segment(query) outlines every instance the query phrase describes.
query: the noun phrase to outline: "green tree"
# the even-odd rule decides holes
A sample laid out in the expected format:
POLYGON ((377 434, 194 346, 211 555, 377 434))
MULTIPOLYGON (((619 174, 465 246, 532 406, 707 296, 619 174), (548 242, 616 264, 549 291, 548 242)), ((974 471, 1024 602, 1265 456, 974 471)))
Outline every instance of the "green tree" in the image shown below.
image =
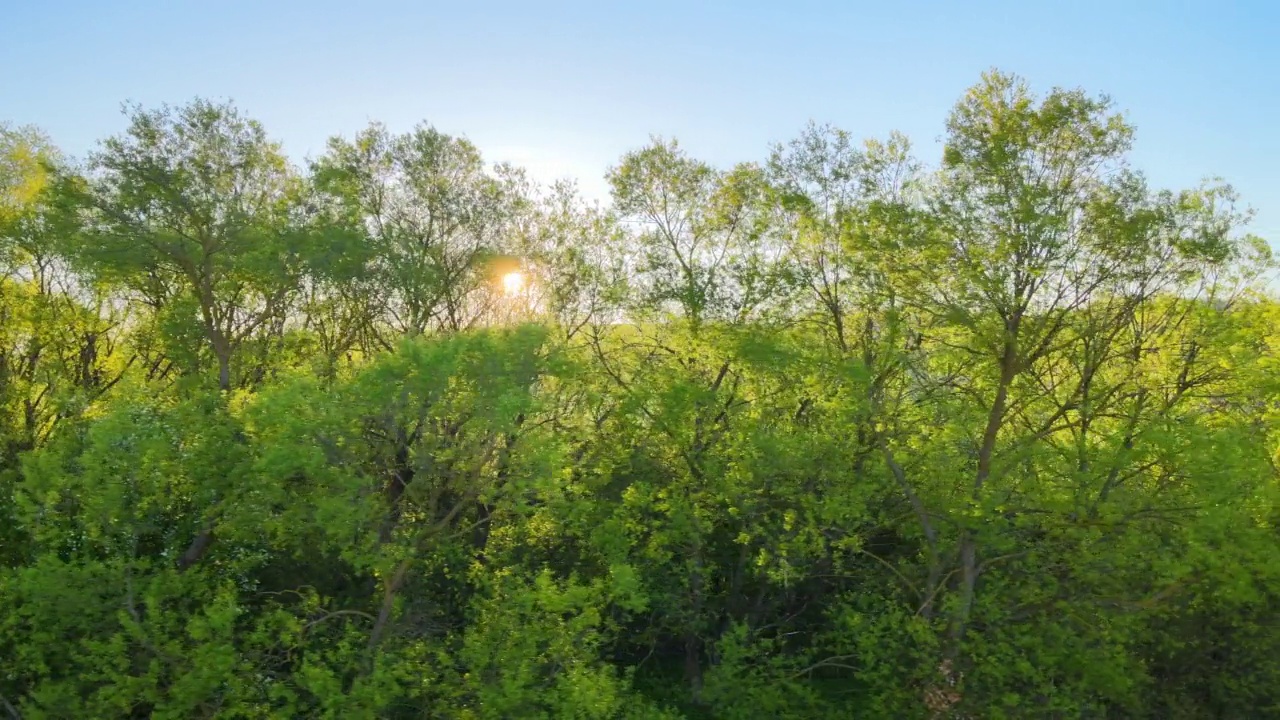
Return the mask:
POLYGON ((491 259, 514 249, 513 230, 525 204, 519 172, 504 166, 488 170, 478 150, 467 140, 450 136, 424 124, 403 135, 395 135, 376 123, 351 140, 335 137, 329 141, 328 152, 313 165, 317 186, 339 206, 352 225, 363 230, 374 257, 372 291, 379 300, 374 335, 382 349, 394 348, 398 334, 415 335, 434 330, 456 331, 474 327, 485 317, 493 301, 491 259))
POLYGON ((155 308, 195 327, 215 361, 219 388, 231 390, 233 361, 238 350, 256 333, 279 330, 299 286, 308 236, 299 229, 298 178, 260 124, 243 116, 234 106, 198 100, 184 106, 147 110, 136 106, 129 108, 130 126, 123 134, 108 139, 90 159, 86 181, 70 178, 65 184, 70 201, 80 212, 83 230, 74 254, 98 277, 117 284, 155 308))
POLYGON ((677 142, 654 138, 647 147, 627 154, 608 174, 615 211, 638 226, 635 277, 641 308, 676 314, 696 325, 706 321, 745 321, 778 298, 772 291, 782 280, 777 243, 772 242, 764 209, 765 184, 759 168, 745 163, 725 173, 688 156, 677 142))

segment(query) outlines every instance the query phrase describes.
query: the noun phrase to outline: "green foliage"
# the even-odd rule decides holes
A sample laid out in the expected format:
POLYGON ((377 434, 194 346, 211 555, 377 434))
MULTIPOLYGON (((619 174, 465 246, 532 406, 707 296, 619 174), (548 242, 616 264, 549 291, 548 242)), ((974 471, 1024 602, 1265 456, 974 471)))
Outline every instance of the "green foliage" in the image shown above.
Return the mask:
POLYGON ((1158 192, 1126 164, 1134 133, 1107 99, 1060 88, 1038 97, 1018 77, 990 72, 956 104, 937 166, 918 161, 901 135, 860 144, 838 128, 812 125, 761 162, 716 169, 665 139, 625 155, 609 173, 612 206, 587 206, 569 184, 535 189, 517 168, 486 165, 475 145, 424 124, 400 136, 377 124, 351 138, 338 138, 304 171, 291 167, 264 129, 228 103, 128 110, 130 125, 77 168, 35 130, 0 127, 0 718, 192 718, 1123 718, 1280 717, 1280 536, 1279 304, 1258 280, 1273 264, 1227 185, 1158 192))

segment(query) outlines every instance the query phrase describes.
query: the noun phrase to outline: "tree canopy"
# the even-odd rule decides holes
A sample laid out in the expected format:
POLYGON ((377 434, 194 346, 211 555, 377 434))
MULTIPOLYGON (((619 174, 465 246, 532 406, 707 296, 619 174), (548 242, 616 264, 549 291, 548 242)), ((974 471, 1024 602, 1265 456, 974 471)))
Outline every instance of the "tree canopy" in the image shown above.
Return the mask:
POLYGON ((940 158, 917 158, 903 135, 862 142, 834 126, 813 124, 754 159, 721 168, 693 157, 677 140, 655 137, 607 170, 611 202, 587 203, 570 182, 542 188, 514 166, 487 163, 473 143, 423 123, 400 135, 377 123, 298 166, 265 129, 229 102, 126 108, 128 127, 82 160, 66 158, 40 130, 0 125, 0 718, 44 718, 1213 718, 1280 717, 1280 363, 1280 303, 1271 292, 1269 244, 1246 232, 1250 214, 1227 183, 1159 190, 1127 161, 1135 131, 1108 98, 1069 88, 1037 94, 1020 77, 991 70, 953 106, 940 158))

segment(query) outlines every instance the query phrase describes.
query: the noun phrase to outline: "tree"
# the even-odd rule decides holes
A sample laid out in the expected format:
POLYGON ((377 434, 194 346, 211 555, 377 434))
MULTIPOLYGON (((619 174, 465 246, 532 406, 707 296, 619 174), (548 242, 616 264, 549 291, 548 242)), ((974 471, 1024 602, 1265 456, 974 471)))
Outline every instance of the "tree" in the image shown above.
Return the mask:
MULTIPOLYGON (((1106 503, 1118 473, 1151 471, 1128 452, 1101 463, 1107 452, 1090 438, 1117 406, 1129 406, 1127 431, 1114 427, 1108 435, 1128 448, 1139 427, 1162 421, 1145 415, 1144 356, 1180 339, 1188 353, 1163 413, 1199 381, 1196 338, 1181 335, 1182 320, 1201 303, 1186 294, 1200 286, 1212 288, 1219 271, 1244 257, 1235 231, 1240 218, 1221 202, 1222 190, 1150 197, 1140 179, 1122 167, 1132 132, 1104 100, 1077 91, 1054 90, 1038 101, 1018 78, 991 72, 966 95, 951 115, 939 189, 931 204, 941 229, 920 251, 920 260, 952 268, 950 274, 919 273, 917 285, 902 290, 906 300, 924 316, 947 320, 928 362, 943 414, 958 432, 953 441, 966 450, 954 461, 970 475, 960 496, 959 579, 949 624, 950 658, 955 659, 971 625, 981 574, 1004 554, 983 551, 995 531, 991 514, 1024 512, 1019 489, 1033 481, 1041 486, 1033 505, 1043 511, 1048 483, 1069 485, 1103 474, 1097 499, 1106 503), (1039 455, 1069 437, 1078 457, 1074 465, 1056 466, 1039 455)), ((1062 508, 1069 519, 1089 516, 1084 506, 1062 508)), ((1088 496, 1073 492, 1076 504, 1088 496)))
POLYGON ((608 174, 615 209, 623 218, 639 224, 637 280, 643 282, 642 308, 669 312, 674 310, 694 325, 709 321, 746 321, 753 312, 777 298, 772 291, 781 280, 776 244, 769 241, 763 208, 764 184, 759 168, 745 163, 726 173, 687 156, 677 142, 654 138, 646 148, 629 153, 608 174))
POLYGON ((125 133, 108 139, 90 159, 88 179, 67 178, 68 199, 80 210, 84 229, 75 253, 89 269, 104 280, 118 283, 157 310, 174 313, 184 321, 189 310, 216 362, 219 388, 231 390, 233 357, 251 336, 283 318, 298 288, 306 236, 298 231, 298 178, 260 124, 243 116, 234 106, 198 100, 184 106, 148 110, 135 106, 127 109, 131 122, 125 133))
POLYGON ((15 558, 23 545, 12 511, 22 455, 45 444, 60 424, 76 420, 121 380, 134 358, 123 345, 122 317, 100 290, 85 283, 70 270, 62 256, 62 237, 68 230, 57 213, 50 192, 50 177, 63 160, 47 138, 34 129, 0 127, 0 250, 0 499, 6 532, 4 546, 15 558))
POLYGON ((488 309, 489 259, 510 249, 515 220, 524 204, 518 173, 504 166, 488 172, 477 149, 467 140, 450 136, 424 124, 403 135, 394 135, 377 123, 350 140, 331 138, 328 152, 313 168, 318 187, 334 199, 354 225, 362 228, 372 248, 376 292, 386 301, 376 327, 383 350, 395 346, 395 334, 421 334, 432 330, 457 331, 473 327, 488 309))

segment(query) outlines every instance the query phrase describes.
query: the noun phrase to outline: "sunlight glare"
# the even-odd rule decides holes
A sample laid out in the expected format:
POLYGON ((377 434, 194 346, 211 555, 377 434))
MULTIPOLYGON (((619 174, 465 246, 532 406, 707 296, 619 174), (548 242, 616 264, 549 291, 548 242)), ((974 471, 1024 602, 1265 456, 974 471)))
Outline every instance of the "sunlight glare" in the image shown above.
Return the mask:
POLYGON ((520 293, 524 289, 525 283, 525 278, 523 273, 519 272, 512 272, 505 274, 502 278, 502 284, 504 292, 507 296, 514 296, 520 293))

